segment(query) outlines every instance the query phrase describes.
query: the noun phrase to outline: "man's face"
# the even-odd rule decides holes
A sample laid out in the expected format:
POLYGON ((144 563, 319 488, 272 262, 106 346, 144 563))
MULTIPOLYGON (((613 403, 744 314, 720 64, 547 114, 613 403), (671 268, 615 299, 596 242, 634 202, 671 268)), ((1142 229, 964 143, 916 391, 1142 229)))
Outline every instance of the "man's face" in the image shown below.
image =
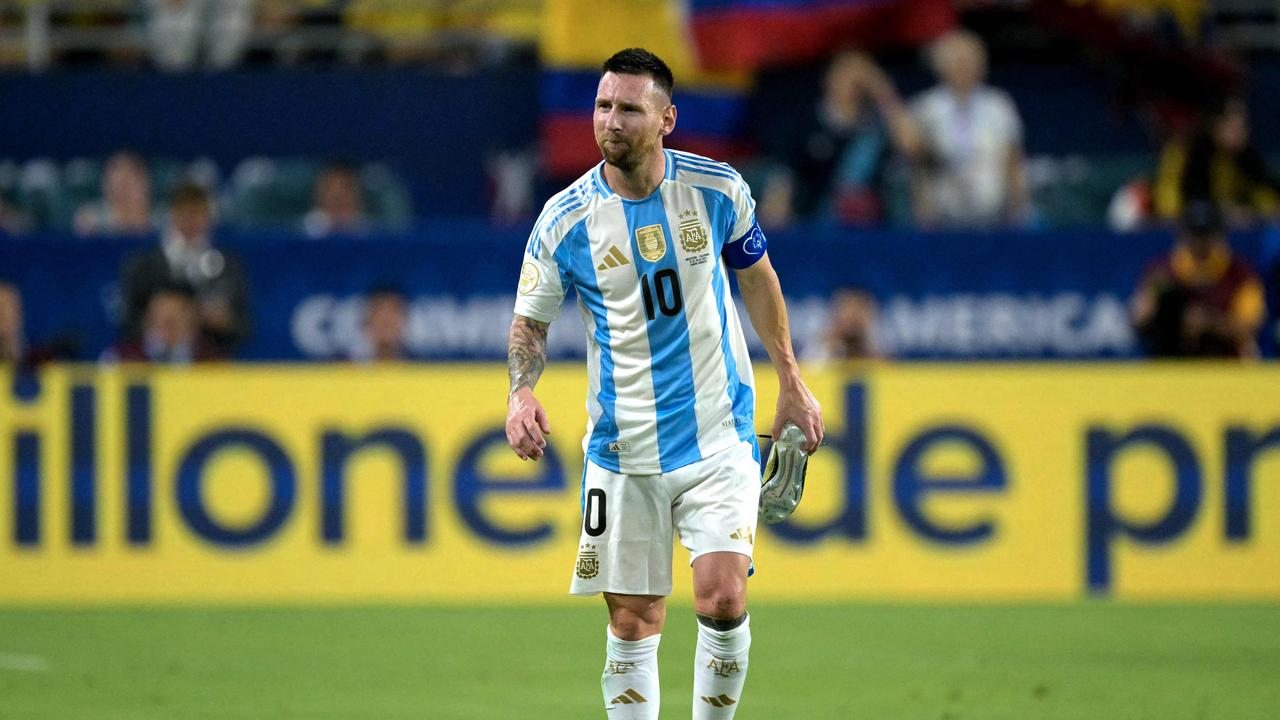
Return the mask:
POLYGON ((672 131, 675 123, 675 109, 663 91, 655 87, 653 79, 645 75, 616 74, 609 71, 600 79, 594 113, 594 128, 596 141, 606 162, 626 172, 634 170, 660 146, 661 138, 672 131))
POLYGON ((846 52, 837 57, 832 63, 824 79, 824 88, 827 99, 836 103, 855 105, 860 103, 869 83, 870 75, 870 61, 860 53, 846 52))
POLYGON ((1248 145, 1249 131, 1247 106, 1240 102, 1232 102, 1216 120, 1213 128, 1215 141, 1219 147, 1230 152, 1239 152, 1248 145))
POLYGON ((1225 235, 1211 231, 1202 233, 1185 232, 1184 239, 1186 246, 1195 259, 1201 261, 1207 260, 1211 255, 1215 247, 1225 243, 1225 235))
POLYGON ((207 203, 199 202, 188 202, 177 205, 173 208, 173 219, 174 225, 178 231, 189 244, 205 239, 212 227, 212 213, 207 203))
POLYGON ((145 331, 161 340, 167 348, 173 348, 194 339, 197 328, 196 313, 191 299, 177 293, 163 292, 155 295, 149 304, 145 318, 145 331))
POLYGON ((957 91, 964 92, 971 90, 981 82, 986 74, 986 61, 984 49, 979 45, 966 38, 950 38, 940 50, 940 54, 938 71, 943 82, 957 91))
POLYGON ((340 225, 347 223, 358 223, 363 214, 363 203, 358 177, 345 171, 330 171, 320 177, 317 183, 316 204, 326 212, 334 222, 340 225))
POLYGON ((149 178, 146 169, 135 161, 127 157, 120 156, 111 159, 104 171, 104 194, 111 202, 137 205, 149 202, 150 190, 149 178))
POLYGON ((370 298, 367 313, 368 330, 371 342, 376 346, 400 345, 407 322, 405 304, 400 297, 393 295, 379 295, 370 298))

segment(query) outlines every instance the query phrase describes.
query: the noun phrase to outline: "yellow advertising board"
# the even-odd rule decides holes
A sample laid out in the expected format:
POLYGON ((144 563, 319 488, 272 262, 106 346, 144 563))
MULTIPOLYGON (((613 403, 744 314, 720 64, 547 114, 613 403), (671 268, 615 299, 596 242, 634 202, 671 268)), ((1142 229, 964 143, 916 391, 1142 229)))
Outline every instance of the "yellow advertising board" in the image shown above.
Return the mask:
MULTIPOLYGON (((550 367, 538 388, 554 428, 550 453, 541 463, 520 462, 504 443, 506 368, 494 365, 390 367, 246 366, 193 369, 50 367, 33 382, 1 376, 0 411, 0 603, 452 601, 564 601, 579 534, 585 375, 580 365, 550 367)), ((1280 598, 1280 368, 1200 365, 883 365, 813 370, 807 375, 823 406, 831 444, 813 457, 803 506, 789 522, 759 530, 752 597, 763 599, 1068 599, 1090 594, 1127 598, 1280 598)), ((770 368, 761 366, 757 409, 772 408, 777 389, 770 368)), ((676 595, 688 595, 688 573, 677 572, 676 595)), ((767 433, 771 419, 761 415, 756 429, 767 433)), ((688 558, 677 544, 677 566, 688 558)))

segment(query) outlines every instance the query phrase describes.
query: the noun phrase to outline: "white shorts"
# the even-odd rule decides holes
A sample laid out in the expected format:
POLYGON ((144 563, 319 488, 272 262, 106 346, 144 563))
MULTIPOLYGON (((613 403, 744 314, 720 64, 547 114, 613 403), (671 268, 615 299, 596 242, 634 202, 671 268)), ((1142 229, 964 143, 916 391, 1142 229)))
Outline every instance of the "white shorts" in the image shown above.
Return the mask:
POLYGON ((750 443, 742 442, 708 458, 661 475, 626 475, 606 470, 587 460, 584 476, 584 520, 570 593, 578 596, 605 593, 667 596, 672 590, 673 533, 678 532, 681 542, 690 552, 690 563, 708 552, 729 551, 752 557, 760 490, 760 468, 750 443))

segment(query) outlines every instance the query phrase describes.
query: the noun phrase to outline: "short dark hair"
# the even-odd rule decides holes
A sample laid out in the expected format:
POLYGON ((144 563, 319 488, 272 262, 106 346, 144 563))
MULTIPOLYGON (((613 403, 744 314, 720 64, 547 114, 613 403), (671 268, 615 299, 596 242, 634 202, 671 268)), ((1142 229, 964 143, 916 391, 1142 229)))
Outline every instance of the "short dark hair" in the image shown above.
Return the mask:
POLYGON ((174 190, 170 204, 175 207, 197 205, 208 207, 212 206, 212 199, 208 189, 196 183, 187 181, 181 184, 174 190))
POLYGON ((359 181, 361 173, 359 165, 355 161, 344 158, 336 158, 329 161, 321 168, 318 174, 319 177, 336 175, 345 176, 354 180, 359 181))
POLYGON ((627 48, 616 53, 605 61, 602 66, 602 74, 612 72, 616 74, 645 75, 652 78, 656 87, 664 91, 668 97, 672 96, 674 85, 674 78, 671 70, 663 60, 654 54, 642 48, 627 48))
POLYGON ((407 292, 400 286, 396 284, 387 282, 383 282, 370 287, 366 293, 366 300, 371 301, 377 299, 394 299, 403 304, 407 304, 408 298, 407 292))
POLYGON ((1189 198, 1186 203, 1181 216, 1181 225, 1189 234, 1201 237, 1216 236, 1225 230, 1225 224, 1222 211, 1213 200, 1205 198, 1189 198))

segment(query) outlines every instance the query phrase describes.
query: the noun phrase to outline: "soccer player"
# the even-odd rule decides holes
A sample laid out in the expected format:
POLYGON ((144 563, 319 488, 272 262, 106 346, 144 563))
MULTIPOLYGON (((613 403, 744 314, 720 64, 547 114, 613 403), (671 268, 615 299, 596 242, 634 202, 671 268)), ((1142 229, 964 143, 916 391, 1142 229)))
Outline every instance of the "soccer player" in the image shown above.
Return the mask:
POLYGON ((580 595, 604 594, 609 613, 602 689, 611 720, 655 720, 659 714, 657 652, 672 582, 673 530, 690 553, 699 633, 694 668, 693 719, 731 718, 739 704, 746 674, 750 634, 746 601, 760 491, 759 450, 755 440, 753 375, 725 268, 734 269, 747 311, 778 373, 780 392, 772 429, 775 438, 788 420, 804 431, 806 450, 815 451, 825 433, 818 403, 801 379, 791 344, 785 305, 747 185, 729 165, 662 146, 676 125, 672 73, 662 60, 643 49, 626 49, 604 62, 595 102, 593 134, 605 160, 547 203, 528 240, 509 339, 510 389, 505 433, 519 458, 541 459, 551 425, 533 390, 545 366, 548 325, 558 316, 568 286, 576 289, 588 335, 589 423, 584 442, 583 525, 570 593, 580 595))

